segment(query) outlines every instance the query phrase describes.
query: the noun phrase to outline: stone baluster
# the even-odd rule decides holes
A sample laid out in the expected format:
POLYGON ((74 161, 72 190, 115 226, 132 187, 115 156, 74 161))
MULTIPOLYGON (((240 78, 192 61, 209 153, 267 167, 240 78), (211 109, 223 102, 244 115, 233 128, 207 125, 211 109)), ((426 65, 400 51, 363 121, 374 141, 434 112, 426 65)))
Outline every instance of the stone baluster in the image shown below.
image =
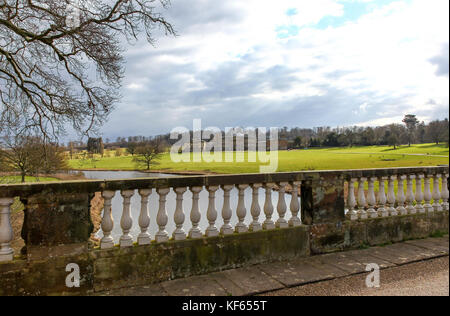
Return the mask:
POLYGON ((189 232, 189 238, 193 239, 197 239, 202 238, 202 233, 200 229, 199 228, 199 223, 201 219, 201 214, 199 208, 199 195, 203 188, 201 187, 191 187, 190 190, 193 194, 192 203, 192 207, 190 215, 190 219, 192 224, 192 227, 189 232))
POLYGON ((237 215, 238 219, 238 223, 236 224, 235 231, 238 233, 243 233, 248 232, 248 228, 246 224, 244 223, 247 212, 245 205, 245 191, 248 187, 248 185, 246 184, 242 184, 237 186, 239 191, 238 196, 237 215))
POLYGON ((230 224, 230 222, 232 215, 232 211, 230 203, 230 193, 231 191, 234 187, 234 185, 224 185, 223 184, 222 189, 224 192, 224 202, 222 212, 222 216, 224 223, 220 231, 222 235, 231 235, 235 232, 230 224))
POLYGON ((14 252, 11 247, 11 243, 14 237, 13 230, 11 223, 11 206, 14 202, 14 198, 0 198, 0 262, 12 261, 14 256, 14 252))
POLYGON ((449 174, 444 174, 442 180, 442 188, 441 197, 443 201, 442 207, 443 211, 449 211, 449 201, 448 203, 449 197, 448 180, 449 174))
POLYGON ((441 195, 439 185, 440 187, 440 182, 441 174, 437 174, 434 176, 433 193, 433 198, 434 202, 433 204, 433 208, 435 212, 440 212, 444 209, 442 209, 442 205, 440 203, 441 195))
POLYGON ((265 220, 263 224, 263 228, 266 230, 270 230, 275 229, 275 224, 272 219, 274 208, 272 201, 272 190, 275 185, 274 183, 266 183, 265 186, 265 198, 264 211, 266 219, 265 220))
POLYGON ((259 217, 261 213, 261 210, 259 202, 259 190, 262 186, 261 182, 256 184, 252 184, 252 196, 251 213, 253 220, 251 224, 250 225, 250 231, 255 232, 262 230, 262 226, 260 222, 259 221, 259 217))
POLYGON ((407 179, 407 188, 406 201, 407 205, 406 209, 409 215, 410 214, 416 214, 417 212, 415 207, 414 206, 415 196, 413 190, 413 182, 416 178, 416 176, 414 175, 409 175, 407 179))
POLYGON ((156 220, 157 224, 159 228, 158 232, 156 234, 155 239, 157 243, 163 243, 168 241, 169 240, 169 236, 166 230, 166 226, 168 222, 168 217, 166 209, 166 203, 167 195, 169 194, 170 190, 169 188, 161 188, 163 189, 158 189, 157 192, 159 196, 159 207, 156 220))
POLYGON ((289 225, 285 218, 284 218, 287 211, 287 205, 285 200, 285 196, 286 186, 289 184, 286 182, 282 182, 278 184, 279 188, 279 197, 277 206, 277 210, 279 217, 279 218, 276 223, 276 227, 279 228, 285 228, 289 227, 289 225))
POLYGON ((219 235, 219 231, 215 225, 217 218, 218 213, 217 212, 215 204, 215 197, 216 191, 220 188, 217 186, 208 186, 207 189, 209 193, 209 200, 207 213, 207 217, 209 224, 209 225, 206 231, 206 236, 209 237, 215 237, 219 235))
POLYGON ((425 213, 425 209, 423 205, 424 195, 423 191, 422 190, 422 183, 424 178, 424 174, 418 174, 416 177, 416 191, 415 195, 416 203, 415 209, 416 207, 416 212, 421 214, 424 213, 425 213))
POLYGON ((389 178, 388 187, 388 195, 387 197, 389 206, 388 211, 391 217, 392 216, 397 216, 398 214, 397 210, 395 207, 396 200, 395 193, 395 181, 397 178, 398 177, 394 175, 389 178))
POLYGON ((176 227, 175 231, 174 231, 172 236, 174 240, 185 240, 186 238, 186 234, 184 230, 183 231, 183 227, 185 220, 185 216, 183 206, 183 196, 187 189, 186 187, 179 187, 174 190, 176 194, 176 207, 174 215, 174 220, 176 227))
POLYGON ((348 181, 348 193, 347 200, 348 210, 347 217, 348 219, 353 221, 358 219, 358 213, 356 210, 357 203, 355 195, 355 184, 358 180, 356 178, 352 178, 352 179, 348 181))
POLYGON ((369 180, 368 187, 368 191, 367 202, 369 207, 367 211, 369 218, 376 218, 378 217, 378 213, 375 209, 376 204, 375 187, 375 181, 378 179, 375 177, 371 177, 369 180))
POLYGON ((379 217, 388 217, 389 213, 387 209, 387 204, 386 206, 387 200, 385 186, 385 181, 389 178, 385 177, 379 177, 379 190, 377 198, 378 210, 379 217))
POLYGON ((425 202, 424 207, 426 212, 433 212, 434 210, 432 205, 431 204, 432 197, 431 188, 431 181, 433 177, 433 175, 427 175, 424 180, 424 198, 425 202))
POLYGON ((115 195, 115 191, 103 191, 102 196, 104 200, 104 207, 102 220, 101 224, 101 228, 103 232, 103 236, 100 243, 100 249, 109 249, 114 247, 114 240, 111 234, 114 227, 114 221, 112 215, 112 200, 115 195))
POLYGON ((300 209, 300 205, 298 196, 299 188, 301 184, 301 182, 300 181, 296 181, 292 183, 292 190, 290 208, 292 215, 291 219, 289 221, 289 226, 292 227, 297 227, 301 225, 301 221, 298 215, 299 215, 300 209))
POLYGON ((368 217, 366 210, 365 212, 366 203, 366 199, 365 194, 364 185, 367 179, 367 178, 362 177, 359 179, 358 190, 358 210, 359 218, 362 219, 367 219, 368 217))
POLYGON ((121 194, 123 198, 123 210, 120 224, 123 232, 121 237, 119 241, 120 247, 131 247, 133 244, 133 238, 130 234, 133 222, 131 215, 131 211, 130 207, 131 203, 131 198, 134 194, 134 190, 122 190, 121 194))
POLYGON ((404 191, 404 181, 406 178, 405 174, 399 177, 398 185, 397 200, 398 207, 397 205, 397 211, 399 215, 407 215, 407 211, 405 207, 406 197, 404 191))
POLYGON ((141 233, 139 234, 137 239, 138 245, 149 245, 151 242, 151 238, 148 232, 148 228, 150 224, 150 219, 148 207, 149 197, 152 193, 152 189, 142 189, 138 191, 138 192, 141 197, 141 205, 140 214, 138 222, 140 227, 141 233))

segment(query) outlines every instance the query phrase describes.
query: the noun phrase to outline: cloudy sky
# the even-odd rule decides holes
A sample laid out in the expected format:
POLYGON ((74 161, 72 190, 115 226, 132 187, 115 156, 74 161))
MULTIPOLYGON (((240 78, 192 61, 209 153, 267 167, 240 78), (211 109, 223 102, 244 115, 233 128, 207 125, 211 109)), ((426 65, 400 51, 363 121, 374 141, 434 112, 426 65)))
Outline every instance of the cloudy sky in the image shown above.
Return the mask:
POLYGON ((126 75, 122 91, 123 99, 101 131, 105 137, 136 135, 153 135, 168 132, 178 126, 192 127, 192 119, 201 118, 204 126, 231 127, 322 126, 375 125, 401 121, 403 114, 414 113, 422 120, 449 117, 449 0, 443 0, 216 0, 172 0, 172 6, 164 14, 177 30, 179 37, 159 37, 155 48, 143 40, 126 48, 126 75))

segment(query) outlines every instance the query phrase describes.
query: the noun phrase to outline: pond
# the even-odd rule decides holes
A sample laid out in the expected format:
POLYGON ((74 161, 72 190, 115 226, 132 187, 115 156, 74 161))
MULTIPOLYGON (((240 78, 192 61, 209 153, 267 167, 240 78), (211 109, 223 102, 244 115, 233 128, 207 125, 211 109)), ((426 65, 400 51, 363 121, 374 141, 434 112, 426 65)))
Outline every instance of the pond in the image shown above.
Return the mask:
MULTIPOLYGON (((132 171, 80 171, 89 179, 110 180, 155 177, 173 177, 177 175, 165 174, 150 174, 142 172, 132 171)), ((123 199, 118 190, 112 202, 112 212, 115 225, 112 234, 116 242, 122 234, 120 226, 120 221, 122 214, 122 207, 123 199)), ((156 222, 156 216, 159 205, 159 196, 154 190, 149 199, 149 210, 151 221, 149 232, 153 238, 158 229, 156 222)), ((133 221, 133 228, 130 233, 135 238, 140 232, 138 221, 140 210, 140 197, 136 189, 135 194, 131 200, 131 210, 133 221)), ((175 224, 173 218, 175 210, 176 200, 176 195, 172 189, 167 198, 166 208, 169 219, 166 230, 170 236, 175 229, 175 224)), ((200 194, 199 206, 202 217, 200 223, 200 229, 204 232, 208 226, 206 215, 208 204, 208 193, 205 188, 200 194)), ((184 195, 184 201, 183 205, 186 217, 184 229, 187 233, 191 227, 190 216, 190 211, 192 204, 192 193, 188 190, 184 195)), ((223 225, 223 221, 221 217, 221 212, 223 204, 223 190, 219 189, 216 193, 216 209, 218 213, 218 218, 216 224, 218 230, 223 225)), ((247 213, 245 223, 248 225, 253 221, 250 213, 250 208, 252 201, 252 189, 248 188, 245 192, 245 202, 247 213)), ((238 202, 238 191, 235 187, 231 192, 231 207, 234 213, 231 222, 233 226, 239 221, 235 213, 238 202)), ((259 200, 261 209, 260 222, 264 222, 265 216, 263 210, 265 195, 265 190, 261 188, 259 194, 259 200)), ((276 206, 278 202, 278 192, 273 192, 272 196, 274 208, 273 220, 276 221, 278 217, 276 210, 276 206)), ((288 206, 288 211, 285 217, 288 220, 291 216, 289 209, 291 201, 291 195, 286 193, 286 202, 288 206)), ((97 237, 103 237, 101 230, 97 233, 97 237)))

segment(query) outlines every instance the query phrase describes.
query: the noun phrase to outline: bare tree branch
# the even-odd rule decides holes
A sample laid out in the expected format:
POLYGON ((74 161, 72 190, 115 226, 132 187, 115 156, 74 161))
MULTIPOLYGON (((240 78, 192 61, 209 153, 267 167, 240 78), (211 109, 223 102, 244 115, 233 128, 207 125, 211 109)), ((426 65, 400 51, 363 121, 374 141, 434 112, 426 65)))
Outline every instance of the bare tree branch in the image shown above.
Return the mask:
POLYGON ((113 109, 120 96, 118 92, 123 76, 123 50, 120 39, 124 37, 129 41, 136 40, 139 34, 144 32, 149 42, 154 43, 153 35, 155 28, 160 28, 168 35, 175 35, 175 30, 157 10, 167 8, 170 3, 166 0, 0 0, 0 132, 13 126, 20 126, 25 129, 36 129, 48 139, 64 133, 69 125, 81 134, 85 134, 101 125, 113 109))

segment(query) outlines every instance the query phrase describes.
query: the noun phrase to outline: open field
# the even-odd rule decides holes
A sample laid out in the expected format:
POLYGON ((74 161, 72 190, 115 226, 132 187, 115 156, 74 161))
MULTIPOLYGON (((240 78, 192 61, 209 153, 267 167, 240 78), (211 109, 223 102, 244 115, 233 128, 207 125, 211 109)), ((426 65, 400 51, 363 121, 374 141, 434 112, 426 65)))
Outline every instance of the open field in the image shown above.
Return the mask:
MULTIPOLYGON (((429 166, 449 164, 449 149, 444 145, 422 144, 409 147, 403 146, 395 150, 391 147, 383 146, 356 147, 350 148, 328 148, 301 150, 283 151, 278 151, 278 172, 286 172, 308 170, 327 170, 400 167, 417 166, 429 166)), ((248 153, 244 154, 246 162, 238 163, 217 162, 209 163, 203 162, 199 163, 185 162, 176 163, 171 161, 169 153, 163 155, 158 165, 154 165, 152 170, 158 170, 174 172, 185 172, 189 171, 200 172, 223 173, 227 174, 236 173, 258 173, 260 165, 264 163, 247 162, 248 153)), ((74 159, 69 161, 70 167, 74 169, 136 170, 140 169, 132 160, 132 155, 127 156, 111 157, 88 159, 74 159)))
MULTIPOLYGON (((36 182, 45 182, 58 181, 59 179, 51 177, 38 177, 26 176, 25 178, 25 182, 29 183, 36 182)), ((21 177, 19 176, 7 176, 1 177, 0 175, 0 184, 20 184, 21 182, 21 177)))

